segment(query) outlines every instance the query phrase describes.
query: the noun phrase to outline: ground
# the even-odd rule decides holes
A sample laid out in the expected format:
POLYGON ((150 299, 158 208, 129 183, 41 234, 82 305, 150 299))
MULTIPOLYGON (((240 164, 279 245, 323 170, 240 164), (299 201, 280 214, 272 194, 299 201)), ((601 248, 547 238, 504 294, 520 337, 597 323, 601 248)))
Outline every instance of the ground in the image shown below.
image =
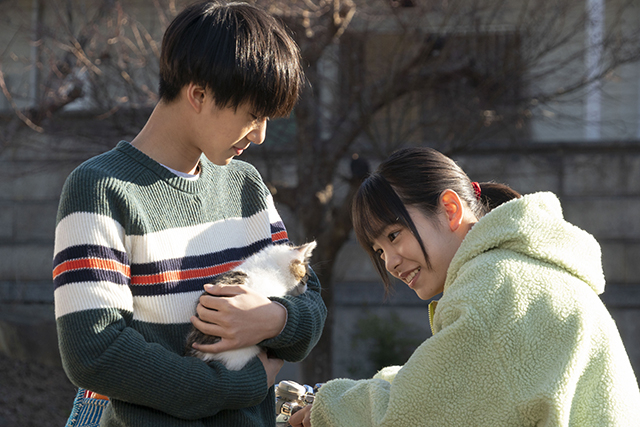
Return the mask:
POLYGON ((57 366, 53 367, 35 362, 26 362, 14 360, 0 353, 0 427, 63 427, 70 413, 76 390, 74 386, 70 383, 61 367, 57 366))

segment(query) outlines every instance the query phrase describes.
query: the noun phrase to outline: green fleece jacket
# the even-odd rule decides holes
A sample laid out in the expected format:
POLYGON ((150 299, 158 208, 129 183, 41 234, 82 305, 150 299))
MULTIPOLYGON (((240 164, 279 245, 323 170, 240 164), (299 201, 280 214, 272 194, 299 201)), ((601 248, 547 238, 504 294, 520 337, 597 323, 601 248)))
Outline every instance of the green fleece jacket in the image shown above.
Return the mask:
POLYGON ((599 245, 591 235, 565 221, 558 199, 552 193, 537 193, 511 201, 495 209, 477 222, 464 239, 449 268, 442 298, 432 312, 432 336, 419 347, 403 367, 386 367, 372 379, 359 381, 339 379, 328 382, 319 390, 311 414, 312 426, 408 426, 640 426, 640 394, 634 373, 615 324, 599 297, 605 286, 599 245))

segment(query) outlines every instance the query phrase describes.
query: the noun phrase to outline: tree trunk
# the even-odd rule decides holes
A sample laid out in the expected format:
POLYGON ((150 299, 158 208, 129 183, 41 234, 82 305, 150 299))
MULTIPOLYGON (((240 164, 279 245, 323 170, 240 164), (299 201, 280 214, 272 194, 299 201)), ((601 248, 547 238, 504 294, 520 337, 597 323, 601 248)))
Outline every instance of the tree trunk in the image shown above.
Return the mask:
POLYGON ((331 273, 333 269, 333 259, 324 264, 327 259, 327 252, 326 248, 313 256, 322 261, 322 267, 316 271, 322 285, 322 296, 328 311, 326 322, 321 338, 316 346, 305 360, 301 364, 301 380, 306 384, 312 385, 319 382, 325 382, 332 378, 333 348, 332 338, 333 336, 333 320, 334 316, 333 293, 333 285, 331 281, 331 273))

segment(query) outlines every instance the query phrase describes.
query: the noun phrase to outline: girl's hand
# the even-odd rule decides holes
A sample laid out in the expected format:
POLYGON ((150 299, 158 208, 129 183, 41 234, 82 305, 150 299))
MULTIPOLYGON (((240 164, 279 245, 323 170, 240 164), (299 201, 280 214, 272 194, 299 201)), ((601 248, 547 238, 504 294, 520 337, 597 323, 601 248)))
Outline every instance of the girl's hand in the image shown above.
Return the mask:
POLYGON ((307 405, 301 409, 291 416, 289 423, 292 427, 311 427, 310 418, 310 414, 312 405, 307 405))
POLYGON ((255 345, 265 340, 277 336, 285 326, 286 316, 286 309, 281 305, 270 300, 247 287, 240 285, 205 285, 205 289, 208 294, 202 296, 196 309, 199 317, 193 316, 190 321, 200 331, 208 335, 218 336, 222 339, 214 344, 193 346, 199 350, 208 353, 215 353, 255 345))

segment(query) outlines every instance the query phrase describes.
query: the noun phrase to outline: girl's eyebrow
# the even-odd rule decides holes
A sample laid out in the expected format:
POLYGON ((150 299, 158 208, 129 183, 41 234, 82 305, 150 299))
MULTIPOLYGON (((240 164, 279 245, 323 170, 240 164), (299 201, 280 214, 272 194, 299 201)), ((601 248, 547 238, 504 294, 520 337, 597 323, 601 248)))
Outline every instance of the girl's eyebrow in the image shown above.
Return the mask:
POLYGON ((373 240, 379 239, 381 238, 383 239, 387 237, 392 231, 394 227, 395 226, 399 224, 389 224, 385 226, 376 234, 376 236, 372 241, 371 245, 373 246, 374 245, 373 240))

